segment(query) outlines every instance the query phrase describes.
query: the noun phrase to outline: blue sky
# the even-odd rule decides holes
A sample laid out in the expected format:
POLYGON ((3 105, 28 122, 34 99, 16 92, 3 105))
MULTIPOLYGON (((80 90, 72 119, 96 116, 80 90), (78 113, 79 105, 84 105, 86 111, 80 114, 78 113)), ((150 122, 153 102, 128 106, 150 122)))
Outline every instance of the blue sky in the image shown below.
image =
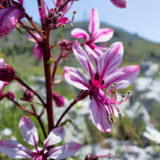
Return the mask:
MULTIPOLYGON (((105 22, 110 24, 124 29, 129 32, 133 33, 137 33, 141 36, 155 42, 160 42, 160 0, 128 0, 128 7, 125 9, 120 9, 116 7, 111 4, 110 0, 78 0, 80 1, 74 3, 72 9, 68 15, 71 16, 73 10, 74 10, 78 11, 75 17, 75 21, 89 20, 89 11, 93 8, 97 8, 98 12, 99 10, 100 18, 101 22, 105 22)), ((37 8, 36 3, 37 5, 37 0, 24 0, 26 9, 30 15, 31 15, 35 18, 34 19, 38 21, 39 18, 37 12, 36 13, 37 8)), ((53 5, 52 0, 46 0, 48 3, 51 8, 53 5)))

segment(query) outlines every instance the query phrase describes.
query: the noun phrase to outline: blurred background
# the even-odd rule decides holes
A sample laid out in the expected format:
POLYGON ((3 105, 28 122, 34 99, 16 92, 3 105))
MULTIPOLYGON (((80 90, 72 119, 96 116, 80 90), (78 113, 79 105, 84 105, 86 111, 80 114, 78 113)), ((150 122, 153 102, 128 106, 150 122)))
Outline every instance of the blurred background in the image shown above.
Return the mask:
MULTIPOLYGON (((116 41, 122 41, 124 46, 125 51, 122 66, 136 64, 140 64, 141 69, 140 74, 135 83, 125 90, 120 91, 120 96, 130 90, 132 93, 130 99, 126 102, 120 105, 119 108, 123 114, 123 119, 118 121, 113 126, 113 131, 109 134, 102 133, 95 128, 91 121, 88 107, 89 103, 89 99, 86 99, 78 103, 66 118, 72 120, 65 125, 66 133, 65 141, 68 142, 72 140, 79 142, 84 146, 77 155, 76 160, 83 159, 86 154, 93 153, 100 155, 108 154, 114 158, 105 158, 103 159, 142 160, 160 160, 160 122, 160 66, 159 62, 160 58, 160 23, 159 18, 160 12, 159 8, 160 4, 159 0, 148 1, 144 0, 128 0, 128 7, 125 9, 120 9, 113 6, 109 0, 79 0, 79 2, 75 2, 71 10, 67 15, 72 18, 72 13, 75 9, 77 12, 74 23, 73 28, 78 27, 88 30, 89 11, 93 8, 97 8, 99 12, 101 24, 101 28, 110 28, 114 29, 114 36, 107 44, 107 46, 116 41)), ((25 82, 27 82, 45 98, 45 94, 43 72, 43 63, 36 60, 32 52, 34 44, 28 41, 28 34, 23 30, 20 31, 16 30, 8 37, 0 40, 0 57, 5 59, 8 64, 14 67, 18 75, 20 75, 25 82)), ((0 138, 13 138, 22 143, 24 143, 20 134, 18 126, 19 121, 25 113, 4 98, 0 103, 0 138)), ((56 108, 55 111, 56 118, 58 118, 60 114, 68 105, 79 92, 79 90, 66 83, 62 78, 63 66, 81 67, 73 55, 71 55, 62 61, 58 69, 56 79, 62 81, 55 87, 56 91, 65 96, 65 106, 62 108, 56 108)), ((70 31, 64 28, 61 28, 52 32, 51 42, 56 42, 62 38, 73 40, 71 36, 70 31)), ((36 13, 37 9, 36 0, 24 0, 26 10, 31 15, 39 26, 39 17, 36 13)), ((22 97, 23 92, 15 81, 6 88, 6 90, 10 90, 16 94, 17 100, 22 97)), ((42 139, 44 138, 41 133, 38 123, 33 117, 31 117, 37 126, 42 139)), ((55 56, 58 56, 58 47, 52 51, 55 56)), ((51 8, 54 7, 51 0, 46 1, 51 8)), ((0 159, 7 159, 4 155, 0 153, 0 159)), ((26 102, 18 101, 27 107, 29 106, 26 102)), ((37 110, 40 110, 41 106, 37 104, 37 110)), ((46 122, 46 116, 43 116, 44 122, 46 122)))

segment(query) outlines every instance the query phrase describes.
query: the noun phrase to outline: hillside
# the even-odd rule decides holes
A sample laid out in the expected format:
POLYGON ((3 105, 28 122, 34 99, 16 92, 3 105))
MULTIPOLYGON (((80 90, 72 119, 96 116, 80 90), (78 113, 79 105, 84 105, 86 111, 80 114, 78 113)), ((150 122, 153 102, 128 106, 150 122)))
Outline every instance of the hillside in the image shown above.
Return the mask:
MULTIPOLYGON (((107 46, 108 46, 113 42, 118 41, 122 41, 124 45, 125 52, 124 57, 124 62, 135 63, 139 63, 143 61, 149 60, 156 61, 160 58, 160 44, 157 44, 144 39, 135 34, 131 34, 119 28, 116 28, 112 26, 103 23, 102 25, 101 23, 101 28, 106 27, 114 29, 114 34, 113 39, 108 42, 107 46)), ((15 61, 19 59, 19 56, 23 57, 23 55, 28 56, 28 61, 30 58, 33 64, 37 64, 37 63, 31 55, 32 55, 32 51, 34 44, 30 42, 27 39, 28 35, 29 34, 22 30, 22 34, 15 30, 9 37, 0 40, 0 57, 12 55, 13 56, 15 61)), ((52 41, 56 42, 58 38, 66 37, 64 38, 73 39, 70 35, 70 30, 69 30, 62 28, 55 33, 53 33, 52 37, 51 35, 52 41)), ((73 28, 78 27, 85 29, 87 32, 88 28, 88 22, 78 22, 80 23, 75 23, 73 28)), ((75 66, 77 63, 74 61, 72 61, 72 65, 74 65, 73 62, 75 62, 75 66)), ((71 64, 67 61, 67 65, 71 64)), ((65 65, 66 61, 62 64, 65 65)), ((56 52, 58 51, 54 51, 54 53, 56 52)))

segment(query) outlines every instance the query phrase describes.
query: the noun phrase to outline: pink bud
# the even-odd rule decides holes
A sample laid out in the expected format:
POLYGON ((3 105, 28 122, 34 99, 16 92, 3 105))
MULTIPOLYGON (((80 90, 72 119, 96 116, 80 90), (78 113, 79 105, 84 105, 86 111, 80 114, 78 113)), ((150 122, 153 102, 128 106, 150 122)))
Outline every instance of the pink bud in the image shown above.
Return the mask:
POLYGON ((18 22, 22 17, 24 13, 24 12, 19 9, 16 7, 7 7, 9 8, 4 8, 0 9, 0 38, 2 38, 7 37, 10 32, 16 27, 16 25, 18 22))
POLYGON ((33 53, 37 60, 41 61, 43 58, 43 52, 41 47, 37 44, 34 46, 33 53))
POLYGON ((15 77, 15 72, 13 68, 11 66, 7 65, 6 66, 5 68, 0 68, 0 80, 6 82, 11 82, 15 77))
POLYGON ((126 6, 127 0, 111 0, 112 3, 116 6, 120 8, 126 8, 126 6))
POLYGON ((64 106, 64 100, 63 96, 62 96, 58 93, 57 92, 53 92, 53 98, 57 106, 60 107, 64 106))

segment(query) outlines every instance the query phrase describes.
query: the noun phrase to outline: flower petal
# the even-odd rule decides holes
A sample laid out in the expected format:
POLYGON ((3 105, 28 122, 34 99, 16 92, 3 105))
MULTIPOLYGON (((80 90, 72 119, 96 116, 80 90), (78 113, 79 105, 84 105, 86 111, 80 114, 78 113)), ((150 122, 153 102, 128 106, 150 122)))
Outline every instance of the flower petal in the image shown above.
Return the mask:
POLYGON ((11 158, 20 159, 28 158, 32 158, 32 153, 28 148, 23 146, 23 145, 20 144, 15 141, 11 140, 1 140, 0 143, 0 152, 4 153, 6 155, 11 158))
POLYGON ((18 0, 21 5, 23 6, 23 0, 18 0))
POLYGON ((89 37, 88 33, 84 30, 79 28, 75 28, 75 29, 71 31, 71 35, 75 38, 79 39, 83 39, 88 40, 89 38, 89 37))
POLYGON ((106 88, 110 86, 114 83, 117 83, 117 89, 122 89, 127 87, 134 82, 139 73, 140 68, 139 65, 135 65, 131 66, 128 66, 121 68, 117 70, 113 73, 109 75, 108 76, 104 81, 104 84, 106 88))
POLYGON ((89 85, 88 81, 82 73, 76 69, 72 67, 64 67, 63 76, 66 81, 76 87, 83 90, 87 90, 89 86, 89 85))
POLYGON ((78 42, 79 41, 74 41, 73 46, 73 51, 75 55, 78 60, 82 65, 87 72, 89 73, 91 78, 94 76, 94 69, 89 59, 89 58, 85 52, 81 47, 78 42))
POLYGON ((108 28, 102 28, 104 29, 100 29, 97 33, 94 38, 94 41, 95 43, 100 42, 105 42, 111 39, 113 35, 113 30, 108 28))
POLYGON ((25 141, 29 144, 33 145, 33 146, 37 145, 39 137, 38 139, 38 135, 37 130, 34 124, 31 119, 30 119, 26 116, 25 116, 20 120, 19 125, 19 127, 22 135, 25 141))
POLYGON ((88 45, 85 44, 84 47, 89 56, 90 56, 95 64, 97 64, 98 60, 99 57, 95 51, 91 49, 88 45))
POLYGON ((64 131, 63 127, 59 127, 54 129, 49 133, 49 134, 47 138, 45 139, 44 144, 45 148, 49 147, 50 146, 54 145, 60 142, 61 142, 64 137, 64 131))
POLYGON ((48 151, 47 156, 47 158, 50 158, 58 160, 60 159, 64 159, 68 157, 72 156, 79 150, 81 145, 79 144, 74 142, 70 142, 70 143, 65 144, 59 147, 52 148, 48 151))
POLYGON ((91 35, 91 38, 93 36, 94 38, 94 36, 99 30, 99 24, 100 26, 99 21, 99 15, 97 10, 96 9, 92 9, 90 13, 89 24, 88 29, 91 35))
POLYGON ((95 99, 92 99, 92 100, 89 107, 90 109, 91 118, 93 122, 93 123, 97 128, 98 129, 103 132, 106 133, 110 133, 111 131, 112 126, 111 125, 108 121, 106 117, 107 117, 106 113, 105 106, 101 105, 103 104, 97 103, 95 99))
POLYGON ((121 42, 115 42, 117 43, 113 43, 107 50, 106 53, 102 54, 104 55, 99 59, 97 68, 98 72, 102 79, 107 75, 116 70, 119 66, 121 64, 124 51, 123 46, 121 42))

